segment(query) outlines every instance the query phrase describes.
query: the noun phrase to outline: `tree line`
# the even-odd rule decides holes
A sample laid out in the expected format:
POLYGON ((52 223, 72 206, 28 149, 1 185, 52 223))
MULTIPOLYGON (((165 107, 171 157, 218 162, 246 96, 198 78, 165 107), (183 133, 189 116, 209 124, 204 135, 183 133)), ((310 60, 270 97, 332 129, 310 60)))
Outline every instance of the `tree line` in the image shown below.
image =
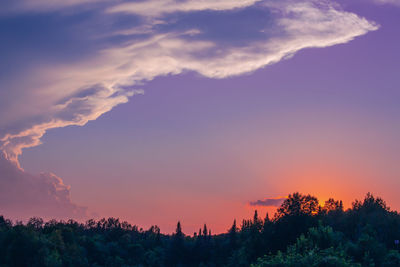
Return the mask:
POLYGON ((273 217, 261 217, 256 210, 253 217, 237 224, 236 219, 226 233, 213 235, 206 224, 191 236, 184 234, 178 221, 175 233, 171 235, 162 234, 156 225, 144 230, 115 218, 97 220, 89 220, 85 223, 79 223, 73 220, 65 221, 53 220, 46 222, 39 218, 32 218, 25 224, 11 221, 0 215, 0 266, 126 266, 239 266, 266 267, 291 266, 296 267, 321 266, 394 266, 400 266, 399 242, 400 238, 400 214, 389 209, 384 200, 369 193, 361 201, 356 200, 349 209, 345 210, 341 201, 329 199, 322 207, 315 196, 293 193, 282 203, 273 217))

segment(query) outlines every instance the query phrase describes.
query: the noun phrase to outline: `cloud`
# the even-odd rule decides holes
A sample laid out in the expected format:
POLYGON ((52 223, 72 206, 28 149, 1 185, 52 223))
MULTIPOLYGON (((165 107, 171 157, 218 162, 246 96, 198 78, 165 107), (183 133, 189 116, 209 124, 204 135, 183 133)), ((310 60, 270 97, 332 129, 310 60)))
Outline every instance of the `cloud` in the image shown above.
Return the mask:
MULTIPOLYGON (((19 112, 26 110, 22 123, 4 126, 0 133, 1 149, 6 152, 8 158, 16 162, 23 148, 30 147, 40 144, 40 139, 47 130, 72 125, 83 125, 110 110, 118 104, 125 103, 134 92, 126 87, 134 86, 159 76, 182 73, 184 71, 194 71, 211 78, 221 78, 248 73, 294 55, 299 50, 311 47, 325 47, 348 42, 356 37, 377 29, 377 25, 352 13, 339 10, 328 4, 318 4, 308 1, 301 2, 283 1, 264 1, 263 5, 264 11, 268 14, 270 23, 261 31, 257 25, 253 25, 257 32, 244 43, 223 43, 224 40, 209 38, 223 32, 214 32, 213 27, 203 27, 204 31, 198 31, 194 28, 180 28, 176 25, 172 28, 158 27, 145 37, 126 40, 122 44, 113 44, 108 47, 98 51, 94 57, 72 64, 59 63, 35 69, 34 78, 23 95, 36 105, 32 110, 24 106, 19 112)), ((252 32, 246 23, 244 30, 237 26, 237 32, 243 31, 252 32)), ((172 23, 167 20, 163 24, 177 23, 175 18, 172 23)), ((218 11, 214 11, 213 16, 221 15, 218 11)), ((235 12, 236 17, 240 17, 241 12, 235 12)), ((22 104, 15 103, 14 107, 22 104)), ((192 26, 188 22, 185 26, 192 26)))
POLYGON ((253 5, 262 0, 243 0, 239 1, 235 0, 189 0, 185 1, 169 0, 147 0, 149 1, 133 2, 128 2, 117 5, 110 7, 107 11, 111 13, 128 13, 137 14, 143 16, 157 16, 168 13, 181 12, 201 11, 208 10, 220 11, 224 10, 228 10, 245 7, 253 5))
MULTIPOLYGON (((141 92, 140 90, 123 92, 114 88, 101 85, 93 85, 78 94, 68 96, 63 102, 59 102, 50 107, 45 114, 33 118, 26 126, 22 125, 11 131, 0 138, 1 144, 0 148, 4 152, 7 159, 18 165, 18 156, 22 153, 22 149, 39 145, 40 139, 45 133, 49 129, 64 127, 72 125, 76 125, 81 126, 85 125, 88 121, 97 119, 102 114, 109 111, 117 105, 128 101, 128 97, 141 92)), ((67 82, 65 82, 66 87, 71 85, 67 82)))
MULTIPOLYGON (((206 77, 219 79, 251 72, 290 57, 302 49, 316 47, 327 47, 348 42, 378 28, 376 24, 325 1, 275 1, 271 0, 257 1, 177 1, 173 6, 171 0, 161 2, 157 0, 117 4, 113 1, 102 1, 100 6, 95 5, 91 11, 84 9, 84 16, 78 11, 60 14, 49 8, 54 1, 16 1, 25 10, 37 9, 50 14, 34 15, 18 15, 14 18, 0 18, 0 25, 14 25, 8 29, 0 26, 0 33, 7 42, 0 44, 0 49, 11 51, 2 61, 7 72, 3 80, 0 95, 0 148, 5 154, 4 158, 18 166, 18 157, 25 148, 39 145, 41 137, 50 129, 76 125, 82 126, 120 104, 125 103, 135 94, 140 93, 140 85, 159 76, 174 75, 189 71, 196 72, 206 77), (27 34, 26 28, 20 25, 30 25, 29 29, 34 35, 27 34), (152 18, 143 20, 143 16, 152 18), (154 8, 148 9, 158 3, 154 8)), ((11 188, 17 185, 9 179, 4 179, 2 188, 11 188)), ((34 180, 20 168, 21 173, 10 177, 25 177, 24 180, 34 180)), ((68 1, 56 8, 78 5, 81 1, 68 1)), ((39 176, 36 181, 44 187, 49 179, 39 176)), ((93 1, 84 1, 87 5, 93 1)))
POLYGON ((279 197, 277 198, 266 198, 262 200, 258 200, 249 202, 249 205, 252 206, 272 207, 279 207, 286 199, 286 197, 279 197))
POLYGON ((63 183, 62 179, 51 173, 42 173, 38 175, 33 175, 24 171, 4 157, 4 153, 0 153, 0 214, 9 217, 21 220, 25 220, 31 217, 37 216, 49 219, 57 218, 58 219, 67 219, 71 218, 82 219, 86 218, 86 208, 77 205, 71 202, 70 197, 70 188, 63 183))
POLYGON ((400 6, 400 0, 374 0, 375 3, 380 4, 390 4, 400 6))
POLYGON ((4 2, 2 6, 4 7, 0 14, 5 14, 5 12, 12 13, 38 12, 44 12, 64 9, 65 8, 69 8, 77 6, 82 6, 97 3, 106 2, 110 0, 33 0, 35 1, 29 0, 3 0, 4 2))

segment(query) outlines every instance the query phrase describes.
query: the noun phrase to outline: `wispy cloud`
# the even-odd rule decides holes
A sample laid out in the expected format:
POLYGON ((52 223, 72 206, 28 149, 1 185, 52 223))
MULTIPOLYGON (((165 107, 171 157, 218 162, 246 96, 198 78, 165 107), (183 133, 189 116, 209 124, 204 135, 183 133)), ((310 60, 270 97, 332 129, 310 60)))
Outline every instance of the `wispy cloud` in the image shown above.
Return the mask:
POLYGON ((127 2, 110 7, 107 11, 111 13, 126 13, 137 14, 143 16, 158 16, 169 13, 180 12, 188 12, 197 11, 212 10, 217 11, 228 10, 250 6, 262 0, 243 0, 239 1, 235 0, 189 0, 185 1, 169 0, 147 0, 149 1, 133 2, 127 2))
MULTIPOLYGON (((207 33, 192 35, 194 29, 181 30, 176 26, 166 33, 153 28, 153 34, 141 39, 133 38, 117 45, 99 51, 95 57, 73 64, 56 63, 56 65, 35 70, 35 78, 40 77, 37 88, 33 82, 27 89, 31 98, 47 98, 39 109, 42 113, 29 120, 30 111, 27 115, 27 124, 6 128, 0 138, 2 142, 1 148, 6 152, 9 158, 15 160, 23 148, 40 144, 39 139, 48 129, 73 125, 84 125, 87 121, 95 119, 118 104, 127 102, 132 92, 124 88, 164 75, 180 73, 184 71, 194 71, 211 78, 223 78, 250 72, 294 55, 299 50, 310 47, 325 47, 347 42, 358 36, 377 29, 376 25, 354 14, 338 10, 329 5, 321 6, 308 1, 303 2, 281 1, 265 1, 264 5, 268 14, 275 14, 269 19, 274 22, 266 27, 257 38, 246 40, 246 45, 231 43, 231 45, 221 44, 219 40, 207 39, 207 33), (84 97, 73 96, 83 91, 88 92, 84 97), (66 100, 64 104, 58 103, 62 99, 66 100)), ((258 30, 259 25, 253 25, 258 30)))
POLYGON ((260 200, 253 201, 249 202, 249 205, 252 206, 271 207, 278 207, 283 203, 286 198, 287 197, 279 197, 275 198, 267 198, 260 200))
POLYGON ((98 3, 105 2, 109 2, 109 0, 50 0, 4 0, 0 14, 5 14, 5 12, 17 13, 34 12, 44 12, 60 10, 77 6, 81 6, 98 3))
POLYGON ((400 6, 400 0, 374 0, 375 3, 380 4, 390 4, 400 6))

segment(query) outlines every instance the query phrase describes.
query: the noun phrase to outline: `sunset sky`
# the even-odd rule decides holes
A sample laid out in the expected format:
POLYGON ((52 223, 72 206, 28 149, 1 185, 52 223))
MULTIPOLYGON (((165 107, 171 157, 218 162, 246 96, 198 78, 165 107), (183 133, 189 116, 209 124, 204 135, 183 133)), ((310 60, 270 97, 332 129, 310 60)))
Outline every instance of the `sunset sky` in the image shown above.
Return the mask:
POLYGON ((205 223, 216 233, 226 231, 235 219, 249 218, 257 208, 263 217, 267 211, 271 213, 285 196, 296 191, 313 194, 322 202, 331 197, 343 200, 346 207, 370 191, 384 198, 392 209, 400 209, 400 50, 400 0, 185 0, 157 0, 135 1, 113 0, 2 0, 0 10, 0 214, 15 220, 36 216, 84 221, 89 218, 118 217, 145 228, 157 223, 163 232, 172 232, 180 219, 184 231, 191 234, 205 223))

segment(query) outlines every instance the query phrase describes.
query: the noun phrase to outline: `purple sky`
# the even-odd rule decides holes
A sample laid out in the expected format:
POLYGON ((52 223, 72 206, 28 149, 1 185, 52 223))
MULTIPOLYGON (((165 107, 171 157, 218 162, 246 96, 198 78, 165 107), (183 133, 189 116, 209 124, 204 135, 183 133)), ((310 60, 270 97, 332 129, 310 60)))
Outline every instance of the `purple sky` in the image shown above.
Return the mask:
POLYGON ((177 220, 181 220, 185 231, 192 232, 206 222, 216 233, 226 230, 233 220, 250 216, 253 208, 247 203, 281 198, 294 191, 314 194, 322 200, 332 197, 344 200, 346 205, 370 191, 382 196, 392 208, 400 209, 400 199, 396 191, 399 186, 400 82, 400 1, 349 0, 328 4, 317 1, 224 0, 218 1, 146 1, 26 1, 6 1, 6 8, 0 12, 0 31, 5 40, 0 46, 4 59, 0 65, 0 146, 3 154, 0 158, 0 213, 17 220, 31 216, 84 219, 93 216, 115 216, 146 227, 157 223, 165 233, 173 230, 177 220))

